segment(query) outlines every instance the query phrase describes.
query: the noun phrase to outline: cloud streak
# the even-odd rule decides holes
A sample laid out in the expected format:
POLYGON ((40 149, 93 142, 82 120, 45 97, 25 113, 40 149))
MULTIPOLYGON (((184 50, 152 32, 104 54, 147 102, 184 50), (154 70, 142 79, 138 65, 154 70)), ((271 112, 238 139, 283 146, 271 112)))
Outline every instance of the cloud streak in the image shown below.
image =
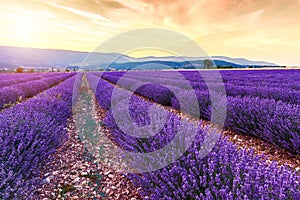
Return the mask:
POLYGON ((104 22, 108 22, 111 23, 112 21, 98 14, 96 14, 84 11, 70 7, 60 5, 51 3, 49 3, 47 4, 56 8, 60 8, 71 13, 78 15, 82 17, 83 17, 94 20, 99 20, 104 22))

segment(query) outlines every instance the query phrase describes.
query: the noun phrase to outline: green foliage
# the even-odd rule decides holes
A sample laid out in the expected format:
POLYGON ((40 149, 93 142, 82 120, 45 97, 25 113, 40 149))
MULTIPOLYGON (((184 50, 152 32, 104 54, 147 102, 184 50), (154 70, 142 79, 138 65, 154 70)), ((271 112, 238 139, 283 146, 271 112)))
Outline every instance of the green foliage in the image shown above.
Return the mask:
POLYGON ((24 71, 22 67, 18 67, 16 70, 17 73, 23 73, 23 71, 24 71))
POLYGON ((213 64, 212 60, 208 59, 204 59, 206 60, 203 60, 203 64, 205 69, 209 69, 213 68, 213 64))
POLYGON ((229 65, 225 65, 227 66, 217 66, 218 69, 233 69, 233 66, 229 65))

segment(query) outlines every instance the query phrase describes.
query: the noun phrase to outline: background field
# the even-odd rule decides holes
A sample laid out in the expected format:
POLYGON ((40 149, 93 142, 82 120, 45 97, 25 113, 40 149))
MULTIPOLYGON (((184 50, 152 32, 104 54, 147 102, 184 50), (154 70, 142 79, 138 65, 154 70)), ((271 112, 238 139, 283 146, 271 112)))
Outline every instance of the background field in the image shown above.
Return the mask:
POLYGON ((155 71, 62 73, 0 74, 0 128, 0 167, 0 199, 22 199, 65 198, 86 199, 90 198, 155 199, 298 199, 300 195, 299 181, 300 126, 300 103, 299 70, 226 70, 218 72, 219 80, 214 71, 155 71), (140 137, 140 130, 135 127, 148 127, 143 130, 152 135, 140 137), (172 144, 168 151, 159 151, 168 144, 172 144), (129 97, 128 103, 124 98, 129 97))

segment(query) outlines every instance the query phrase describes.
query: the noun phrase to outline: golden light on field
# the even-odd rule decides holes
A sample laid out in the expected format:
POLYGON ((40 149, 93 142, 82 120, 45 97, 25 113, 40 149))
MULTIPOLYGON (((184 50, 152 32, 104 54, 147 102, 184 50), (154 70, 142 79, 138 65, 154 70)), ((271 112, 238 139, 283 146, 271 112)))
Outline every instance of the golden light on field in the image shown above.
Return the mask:
MULTIPOLYGON (((0 0, 0 21, 1 25, 0 38, 0 45, 72 50, 83 51, 92 51, 103 42, 117 34, 141 28, 161 28, 181 33, 194 40, 211 56, 217 55, 233 57, 240 57, 255 60, 262 60, 284 65, 300 65, 298 58, 300 53, 300 0, 275 1, 271 0, 257 1, 243 0, 239 1, 231 0, 193 0, 189 1, 179 0, 101 0, 57 0, 53 1, 39 0, 18 0, 8 1, 0 0)), ((134 57, 148 56, 150 52, 133 52, 134 57)), ((155 56, 165 56, 165 52, 160 53, 154 52, 155 56)))

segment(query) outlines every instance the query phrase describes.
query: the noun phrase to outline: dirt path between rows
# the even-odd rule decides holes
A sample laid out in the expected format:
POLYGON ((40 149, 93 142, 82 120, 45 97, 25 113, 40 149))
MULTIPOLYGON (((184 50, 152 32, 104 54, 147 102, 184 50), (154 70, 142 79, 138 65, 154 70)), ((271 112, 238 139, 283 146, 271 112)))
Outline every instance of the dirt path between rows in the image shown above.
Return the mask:
POLYGON ((125 199, 137 200, 142 198, 138 193, 138 189, 134 187, 130 180, 127 179, 126 174, 117 172, 109 165, 119 162, 116 149, 106 136, 106 130, 100 122, 99 116, 96 112, 95 98, 84 75, 80 89, 78 101, 73 110, 73 118, 69 120, 68 131, 69 138, 67 142, 60 147, 51 157, 49 162, 44 166, 42 171, 44 184, 38 190, 34 199, 64 199, 68 200, 79 199, 94 199, 125 199))

